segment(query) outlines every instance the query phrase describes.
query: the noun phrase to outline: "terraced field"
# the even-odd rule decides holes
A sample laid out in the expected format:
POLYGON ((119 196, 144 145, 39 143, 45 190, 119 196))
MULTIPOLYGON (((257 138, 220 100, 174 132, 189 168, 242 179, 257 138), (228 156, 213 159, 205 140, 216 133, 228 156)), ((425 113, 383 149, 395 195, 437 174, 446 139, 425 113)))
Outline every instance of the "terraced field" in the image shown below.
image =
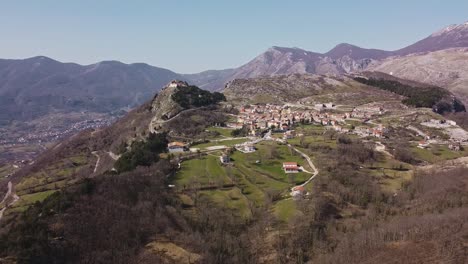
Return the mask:
MULTIPOLYGON (((207 199, 236 211, 240 216, 249 217, 251 205, 257 207, 266 205, 267 201, 273 198, 283 200, 289 198, 289 189, 293 186, 305 182, 311 175, 304 172, 293 174, 286 174, 282 169, 282 162, 295 161, 307 170, 311 170, 303 158, 287 146, 271 141, 264 141, 256 145, 257 151, 252 153, 243 153, 236 151, 231 156, 231 164, 222 165, 219 159, 220 152, 214 153, 198 158, 183 162, 180 169, 173 179, 176 188, 182 191, 196 186, 201 187, 199 198, 207 199)), ((286 209, 287 213, 280 213, 277 217, 281 220, 285 220, 296 213, 294 209, 287 209, 279 204, 280 211, 286 209)))
POLYGON ((20 212, 24 211, 30 206, 37 202, 40 202, 44 200, 49 196, 67 186, 75 184, 79 179, 72 176, 81 169, 85 168, 89 162, 87 157, 78 155, 57 162, 37 172, 31 174, 24 178, 14 187, 16 195, 20 198, 17 203, 8 208, 5 213, 5 217, 20 212))
MULTIPOLYGON (((270 140, 261 142, 256 144, 256 151, 252 153, 244 153, 236 151, 230 155, 231 163, 227 165, 222 165, 218 157, 223 153, 220 151, 195 159, 183 162, 181 168, 173 179, 177 189, 183 193, 185 189, 189 189, 193 186, 201 187, 199 198, 208 199, 227 208, 234 209, 241 217, 248 217, 252 206, 270 206, 271 213, 280 221, 286 222, 301 214, 296 202, 289 196, 290 188, 303 182, 311 176, 307 173, 289 174, 284 173, 282 169, 282 162, 293 161, 303 166, 305 170, 311 170, 303 158, 285 144, 270 140)), ((297 134, 303 134, 287 141, 291 145, 310 156, 320 172, 319 177, 328 177, 327 166, 330 166, 331 158, 338 147, 337 134, 319 125, 300 125, 295 128, 297 134)), ((390 193, 398 192, 413 176, 415 166, 396 160, 390 153, 376 151, 376 161, 366 163, 359 170, 377 181, 383 190, 390 193)), ((430 163, 458 158, 466 155, 466 150, 457 152, 449 150, 445 145, 434 145, 427 149, 421 149, 412 144, 410 148, 416 159, 426 161, 430 163)), ((394 142, 390 140, 382 140, 390 150, 393 146, 394 142)), ((314 181, 305 186, 306 191, 311 192, 314 181)), ((272 134, 272 138, 282 138, 282 133, 272 134)), ((367 138, 369 144, 379 139, 367 138)), ((229 143, 241 142, 244 140, 236 139, 229 143)), ((357 135, 347 135, 352 139, 357 138, 357 135)))

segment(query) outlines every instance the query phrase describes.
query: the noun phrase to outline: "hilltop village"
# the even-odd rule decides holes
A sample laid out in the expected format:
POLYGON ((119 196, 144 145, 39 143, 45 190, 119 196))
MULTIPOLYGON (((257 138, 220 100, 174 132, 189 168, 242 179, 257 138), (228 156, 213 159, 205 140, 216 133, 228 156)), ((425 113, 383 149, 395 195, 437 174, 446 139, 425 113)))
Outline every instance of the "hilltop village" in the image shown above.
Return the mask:
MULTIPOLYGON (((229 114, 228 122, 214 125, 206 131, 215 135, 201 142, 188 142, 178 141, 170 142, 167 147, 169 154, 180 157, 179 166, 185 178, 199 177, 194 170, 184 170, 190 164, 206 168, 199 174, 204 174, 218 166, 234 166, 240 171, 245 167, 253 166, 249 173, 257 170, 289 184, 289 195, 295 199, 307 197, 307 185, 318 173, 319 164, 313 163, 313 156, 308 156, 305 152, 314 153, 316 147, 322 148, 327 144, 326 148, 334 148, 336 144, 335 140, 341 135, 351 139, 358 139, 393 160, 395 156, 402 155, 395 149, 401 149, 398 145, 403 135, 407 135, 408 144, 406 148, 411 161, 411 155, 424 159, 431 155, 432 160, 455 157, 464 155, 463 148, 468 138, 468 133, 451 120, 446 120, 428 110, 408 109, 401 105, 388 105, 387 109, 383 103, 371 103, 354 106, 335 105, 331 102, 311 105, 295 104, 246 104, 235 107, 235 114, 229 114), (279 150, 289 151, 288 155, 277 155, 266 165, 262 159, 279 150), (216 157, 211 166, 198 156, 205 155, 216 157), (251 160, 245 163, 245 159, 251 160)), ((205 186, 212 186, 214 181, 205 182, 205 186)), ((183 185, 178 187, 187 188, 187 182, 183 185)), ((219 173, 219 168, 212 173, 219 173)))
MULTIPOLYGON (((334 103, 328 103, 324 104, 319 104, 315 105, 314 109, 294 109, 287 105, 275 105, 273 104, 240 106, 238 116, 236 122, 227 123, 227 127, 238 129, 247 126, 252 136, 258 136, 260 130, 271 129, 277 131, 281 131, 285 132, 285 140, 294 135, 290 130, 296 124, 316 124, 328 127, 339 132, 349 132, 352 130, 346 126, 346 120, 352 120, 364 122, 368 122, 373 116, 382 115, 385 110, 381 107, 377 106, 355 107, 351 111, 337 112, 325 112, 325 110, 336 110, 334 103)), ((374 136, 379 138, 384 137, 387 130, 384 126, 380 125, 375 128, 353 128, 354 132, 362 136, 374 136)))

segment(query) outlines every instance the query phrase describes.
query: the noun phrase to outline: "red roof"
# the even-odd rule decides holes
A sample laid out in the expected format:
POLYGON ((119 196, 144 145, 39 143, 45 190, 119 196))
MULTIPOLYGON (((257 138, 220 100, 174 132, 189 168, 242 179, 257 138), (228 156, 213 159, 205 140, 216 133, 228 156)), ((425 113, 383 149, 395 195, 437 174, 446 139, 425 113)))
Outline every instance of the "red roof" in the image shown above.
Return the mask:
POLYGON ((296 191, 304 192, 305 190, 306 189, 302 186, 296 186, 291 190, 296 191))
POLYGON ((181 142, 172 142, 168 144, 168 147, 185 147, 185 144, 181 142))

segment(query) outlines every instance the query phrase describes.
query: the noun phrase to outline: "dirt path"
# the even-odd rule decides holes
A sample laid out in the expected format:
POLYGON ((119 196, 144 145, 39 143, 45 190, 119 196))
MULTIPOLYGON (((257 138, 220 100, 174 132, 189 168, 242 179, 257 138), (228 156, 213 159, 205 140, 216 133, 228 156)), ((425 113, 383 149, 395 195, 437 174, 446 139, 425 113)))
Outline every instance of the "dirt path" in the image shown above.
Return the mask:
MULTIPOLYGON (((305 171, 307 173, 312 174, 310 178, 302 184, 297 186, 301 186, 303 187, 309 183, 311 181, 317 176, 319 172, 315 165, 313 163, 311 159, 308 155, 296 148, 290 144, 287 144, 288 147, 290 147, 302 156, 308 163, 313 172, 305 171)), ((285 143, 285 141, 281 139, 276 139, 271 136, 272 132, 270 129, 261 140, 257 140, 248 142, 250 144, 255 144, 263 140, 268 140, 277 141, 283 143, 285 143)))
POLYGON ((116 161, 120 158, 120 155, 118 155, 110 151, 108 152, 107 152, 112 159, 116 161))
POLYGON ((7 198, 11 195, 12 189, 12 185, 11 181, 9 182, 8 183, 8 188, 7 192, 4 197, 0 203, 0 204, 5 202, 7 198))
POLYGON ((97 157, 97 159, 94 169, 93 173, 97 173, 96 172, 98 168, 99 164, 101 158, 97 151, 94 151, 91 153, 97 157))
POLYGON ((155 117, 150 121, 149 128, 148 128, 151 133, 155 133, 156 131, 154 127, 157 125, 160 125, 169 122, 174 119, 181 115, 183 113, 189 112, 193 111, 198 110, 201 108, 199 107, 197 108, 186 109, 181 111, 174 116, 166 120, 158 121, 155 120, 155 117))
POLYGON ((413 126, 408 126, 407 128, 415 132, 422 137, 426 139, 427 138, 429 138, 427 134, 424 133, 424 132, 417 128, 413 126))
POLYGON ((435 164, 431 164, 422 166, 417 166, 417 168, 424 171, 439 170, 441 171, 456 168, 461 166, 466 167, 468 167, 468 157, 461 157, 454 159, 440 162, 435 164))
POLYGON ((311 159, 308 155, 301 151, 289 144, 287 145, 290 147, 291 147, 298 153, 307 161, 309 165, 312 169, 313 171, 312 175, 307 181, 300 185, 297 185, 303 187, 309 183, 311 181, 317 176, 319 172, 315 165, 313 163, 311 159))
POLYGON ((8 183, 8 189, 3 199, 0 203, 5 203, 5 207, 0 210, 0 220, 1 220, 6 209, 11 206, 15 204, 20 198, 14 193, 13 192, 13 185, 11 181, 9 182, 8 183), (13 197, 13 201, 7 204, 6 205, 7 199, 11 196, 13 197))
POLYGON ((387 151, 385 145, 384 145, 380 142, 374 142, 376 143, 375 150, 379 152, 383 153, 393 158, 394 157, 391 153, 387 151))

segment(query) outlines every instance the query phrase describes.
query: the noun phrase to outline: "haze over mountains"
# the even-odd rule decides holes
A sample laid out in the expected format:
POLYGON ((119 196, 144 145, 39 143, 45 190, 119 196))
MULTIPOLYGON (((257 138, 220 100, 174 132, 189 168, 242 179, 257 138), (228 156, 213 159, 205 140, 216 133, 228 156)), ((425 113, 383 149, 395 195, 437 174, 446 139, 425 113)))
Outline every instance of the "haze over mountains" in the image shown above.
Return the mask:
MULTIPOLYGON (((0 119, 4 122, 13 119, 28 119, 43 115, 53 111, 82 111, 109 112, 128 107, 134 107, 148 100, 163 85, 173 79, 182 79, 208 90, 222 90, 227 82, 235 79, 298 73, 323 74, 338 75, 365 70, 371 65, 373 69, 379 70, 380 61, 385 59, 385 66, 394 61, 391 73, 399 74, 399 62, 418 57, 412 56, 402 60, 402 57, 417 53, 425 53, 459 47, 468 47, 468 22, 460 25, 452 25, 434 33, 426 38, 411 45, 395 51, 387 51, 375 49, 366 49, 344 43, 338 45, 326 53, 322 54, 296 48, 272 47, 249 62, 237 68, 232 69, 207 71, 196 74, 179 74, 169 70, 148 65, 143 63, 127 64, 115 61, 107 61, 85 66, 72 63, 62 63, 43 56, 20 60, 0 60, 0 119)), ((427 76, 408 76, 412 74, 407 72, 402 77, 418 80, 428 80, 427 76)), ((456 73, 444 74, 445 67, 437 70, 444 76, 462 76, 456 73)), ((468 70, 466 63, 460 63, 455 70, 468 70)), ((434 84, 450 84, 450 81, 439 82, 432 77, 434 84)), ((462 56, 467 50, 451 51, 462 56)), ((451 61, 447 58, 444 63, 451 66, 451 61)))

